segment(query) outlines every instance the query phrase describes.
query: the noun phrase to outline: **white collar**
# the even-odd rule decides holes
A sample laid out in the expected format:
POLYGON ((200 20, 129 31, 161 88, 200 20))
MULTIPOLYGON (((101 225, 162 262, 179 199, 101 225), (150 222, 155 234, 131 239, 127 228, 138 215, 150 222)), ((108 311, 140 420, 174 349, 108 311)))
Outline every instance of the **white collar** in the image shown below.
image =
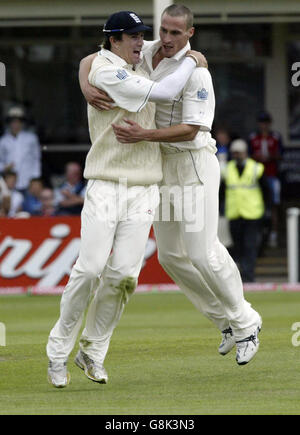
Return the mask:
POLYGON ((114 64, 119 65, 117 66, 123 67, 127 65, 127 62, 122 58, 115 54, 109 50, 102 48, 98 53, 99 57, 101 55, 105 57, 109 60, 114 64))
MULTIPOLYGON (((115 65, 122 67, 126 67, 124 66, 129 65, 132 67, 134 65, 129 64, 122 58, 117 55, 111 51, 103 48, 98 52, 99 57, 101 55, 105 57, 109 60, 115 65)), ((143 58, 142 52, 141 54, 141 58, 140 62, 136 65, 136 68, 140 66, 142 64, 143 58)))

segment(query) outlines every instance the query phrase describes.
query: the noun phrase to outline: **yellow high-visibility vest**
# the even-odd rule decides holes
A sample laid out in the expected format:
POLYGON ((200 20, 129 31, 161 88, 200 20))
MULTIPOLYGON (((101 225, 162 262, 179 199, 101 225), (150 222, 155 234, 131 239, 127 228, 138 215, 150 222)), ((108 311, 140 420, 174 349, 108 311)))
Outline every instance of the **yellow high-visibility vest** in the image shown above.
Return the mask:
POLYGON ((264 213, 264 202, 262 192, 258 182, 264 171, 264 165, 249 158, 248 158, 242 174, 240 175, 235 161, 233 160, 229 162, 226 168, 225 173, 226 196, 225 197, 225 213, 227 218, 231 220, 233 219, 242 218, 252 220, 261 218, 264 213))

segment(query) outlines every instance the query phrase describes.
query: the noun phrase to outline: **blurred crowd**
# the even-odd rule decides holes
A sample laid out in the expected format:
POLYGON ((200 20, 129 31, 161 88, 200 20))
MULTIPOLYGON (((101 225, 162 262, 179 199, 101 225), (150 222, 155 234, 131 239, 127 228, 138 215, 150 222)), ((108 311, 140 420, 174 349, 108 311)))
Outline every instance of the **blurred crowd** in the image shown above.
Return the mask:
MULTIPOLYGON (((247 138, 236 137, 227 128, 218 128, 214 133, 217 143, 217 156, 220 162, 221 174, 220 197, 220 217, 224 216, 229 224, 230 235, 233 242, 232 255, 239 265, 244 281, 250 282, 254 280, 255 263, 260 247, 267 241, 270 246, 276 247, 278 242, 278 218, 280 198, 279 162, 282 156, 283 149, 281 135, 272 129, 272 115, 265 111, 258 114, 256 130, 247 138)), ((19 107, 12 107, 8 112, 6 122, 7 128, 0 140, 0 216, 15 217, 44 216, 79 215, 82 211, 86 186, 82 176, 82 168, 78 162, 68 162, 65 167, 65 172, 59 184, 45 185, 41 172, 41 151, 38 137, 35 133, 26 129, 26 118, 24 110, 19 107)))
POLYGON ((245 282, 253 282, 256 260, 259 253, 266 244, 273 248, 278 246, 278 232, 280 197, 280 182, 279 165, 283 152, 282 138, 280 133, 272 129, 272 117, 270 113, 263 111, 257 115, 257 129, 250 134, 248 138, 233 138, 229 130, 222 128, 218 129, 215 134, 218 149, 217 156, 220 163, 222 179, 220 190, 220 215, 226 217, 229 224, 229 229, 233 244, 232 251, 232 256, 239 265, 242 277, 245 282))
POLYGON ((82 167, 76 162, 66 163, 65 172, 60 184, 56 186, 45 185, 41 174, 41 152, 39 140, 35 133, 26 129, 26 119, 24 110, 19 107, 12 107, 9 111, 6 120, 7 129, 0 139, 0 216, 5 217, 54 216, 65 215, 80 215, 83 204, 85 191, 85 184, 82 177, 82 167))

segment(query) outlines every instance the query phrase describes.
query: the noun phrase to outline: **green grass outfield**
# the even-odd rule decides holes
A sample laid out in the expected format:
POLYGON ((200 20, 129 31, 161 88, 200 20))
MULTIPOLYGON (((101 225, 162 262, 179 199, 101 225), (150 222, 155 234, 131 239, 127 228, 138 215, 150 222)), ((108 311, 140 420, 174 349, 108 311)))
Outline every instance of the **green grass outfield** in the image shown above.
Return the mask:
POLYGON ((68 363, 72 378, 68 389, 57 390, 47 383, 47 360, 45 349, 48 334, 58 316, 60 298, 55 296, 0 296, 0 321, 7 325, 7 347, 0 347, 0 414, 49 414, 160 415, 241 414, 300 414, 300 347, 293 347, 291 326, 295 322, 300 322, 300 293, 277 293, 247 293, 246 297, 262 314, 264 322, 260 336, 261 344, 260 351, 249 365, 240 367, 235 363, 235 351, 224 357, 220 356, 217 351, 221 336, 210 322, 197 312, 188 300, 181 293, 149 294, 137 294, 131 300, 113 337, 105 365, 110 378, 107 386, 90 382, 73 363, 74 351, 68 363))

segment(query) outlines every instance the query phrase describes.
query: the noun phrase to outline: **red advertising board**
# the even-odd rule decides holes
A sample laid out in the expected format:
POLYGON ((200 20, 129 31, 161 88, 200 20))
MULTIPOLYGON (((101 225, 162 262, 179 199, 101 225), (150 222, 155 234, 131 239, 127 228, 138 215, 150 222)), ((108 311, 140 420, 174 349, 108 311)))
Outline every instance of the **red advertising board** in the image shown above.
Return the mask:
MULTIPOLYGON (((78 256, 80 241, 80 217, 53 217, 49 218, 37 217, 26 219, 12 219, 0 218, 0 294, 22 293, 45 294, 61 293, 68 280, 72 267, 78 256)), ((152 290, 165 291, 178 289, 159 264, 157 259, 156 242, 152 229, 146 248, 145 256, 137 291, 142 292, 147 292, 152 290)), ((300 291, 300 283, 293 284, 283 283, 245 283, 243 289, 247 291, 300 291)))
MULTIPOLYGON (((28 219, 0 219, 0 287, 3 293, 8 293, 26 291, 30 288, 37 292, 61 292, 68 279, 72 267, 78 256, 80 241, 80 217, 54 217, 46 218, 36 217, 28 219)), ((155 238, 152 230, 146 248, 143 268, 139 278, 139 284, 142 290, 154 285, 172 284, 171 280, 158 263, 157 258, 155 238)))

